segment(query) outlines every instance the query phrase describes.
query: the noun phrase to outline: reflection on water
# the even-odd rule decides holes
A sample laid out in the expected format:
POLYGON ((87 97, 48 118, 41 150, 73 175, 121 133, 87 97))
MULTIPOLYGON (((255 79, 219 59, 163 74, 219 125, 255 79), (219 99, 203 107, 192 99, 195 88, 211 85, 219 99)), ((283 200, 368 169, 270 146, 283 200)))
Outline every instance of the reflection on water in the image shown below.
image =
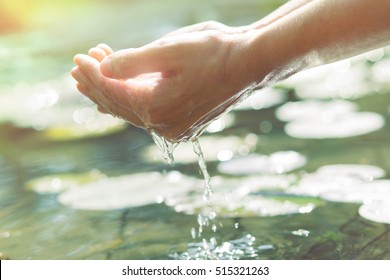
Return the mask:
POLYGON ((18 29, 19 33, 0 34, 0 259, 368 259, 390 259, 389 207, 390 195, 389 97, 390 91, 390 48, 382 48, 357 57, 307 71, 295 76, 272 89, 262 90, 225 116, 211 124, 199 139, 211 178, 214 193, 209 204, 203 201, 204 182, 199 179, 197 160, 190 143, 179 145, 175 151, 175 168, 165 165, 149 134, 111 117, 98 114, 93 104, 77 93, 68 72, 72 65, 72 56, 102 41, 112 44, 116 48, 141 45, 177 27, 212 18, 235 26, 253 21, 278 5, 279 1, 197 1, 193 3, 173 0, 163 1, 116 1, 114 5, 107 1, 67 1, 61 9, 48 0, 34 1, 35 17, 30 15, 14 17, 21 22, 9 26, 8 32, 18 29), (27 25, 34 18, 35 24, 27 25))

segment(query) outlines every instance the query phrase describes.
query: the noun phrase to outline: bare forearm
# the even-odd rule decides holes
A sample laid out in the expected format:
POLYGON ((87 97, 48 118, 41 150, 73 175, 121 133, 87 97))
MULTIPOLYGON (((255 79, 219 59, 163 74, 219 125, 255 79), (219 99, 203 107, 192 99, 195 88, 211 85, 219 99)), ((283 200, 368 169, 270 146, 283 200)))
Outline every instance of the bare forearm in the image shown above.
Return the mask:
POLYGON ((313 0, 290 0, 271 13, 266 16, 258 21, 251 24, 243 28, 247 31, 248 31, 261 28, 266 26, 293 12, 302 7, 308 3, 312 1, 313 0))
POLYGON ((367 0, 314 0, 292 13, 261 29, 249 32, 247 46, 249 48, 248 57, 244 60, 248 61, 247 69, 266 84, 276 82, 304 69, 328 63, 355 55, 390 43, 390 1, 386 0, 371 1, 367 0))

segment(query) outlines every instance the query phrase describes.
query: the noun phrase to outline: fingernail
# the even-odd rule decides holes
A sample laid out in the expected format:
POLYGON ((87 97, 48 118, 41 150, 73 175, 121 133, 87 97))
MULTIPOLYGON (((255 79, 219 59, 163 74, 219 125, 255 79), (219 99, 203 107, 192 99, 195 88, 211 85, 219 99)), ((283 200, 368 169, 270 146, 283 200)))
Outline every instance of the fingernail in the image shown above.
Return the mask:
POLYGON ((111 63, 112 61, 110 57, 107 57, 101 62, 100 69, 102 73, 102 74, 108 77, 112 77, 113 76, 112 63, 111 63))

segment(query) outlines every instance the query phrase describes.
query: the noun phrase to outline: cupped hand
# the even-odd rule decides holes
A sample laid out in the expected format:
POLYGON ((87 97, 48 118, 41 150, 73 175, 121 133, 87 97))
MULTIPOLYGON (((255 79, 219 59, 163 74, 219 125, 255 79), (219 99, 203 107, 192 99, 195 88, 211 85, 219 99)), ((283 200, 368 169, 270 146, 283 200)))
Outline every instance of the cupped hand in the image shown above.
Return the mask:
POLYGON ((114 53, 100 48, 90 50, 90 56, 84 55, 77 55, 74 60, 77 65, 72 71, 72 75, 78 82, 78 89, 96 103, 102 112, 106 112, 122 118, 137 126, 153 130, 173 142, 188 140, 200 133, 208 123, 228 109, 238 98, 237 93, 249 83, 241 73, 245 66, 240 59, 241 41, 232 36, 216 31, 202 31, 169 36, 139 48, 122 50, 114 53))

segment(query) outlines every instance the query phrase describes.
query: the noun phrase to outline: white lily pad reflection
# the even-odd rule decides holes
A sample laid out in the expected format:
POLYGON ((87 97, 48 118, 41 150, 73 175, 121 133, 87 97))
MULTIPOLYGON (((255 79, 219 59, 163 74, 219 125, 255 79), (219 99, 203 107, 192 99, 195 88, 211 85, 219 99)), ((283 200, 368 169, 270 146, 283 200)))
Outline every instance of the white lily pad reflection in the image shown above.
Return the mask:
POLYGON ((221 162, 218 166, 218 170, 223 173, 233 175, 267 174, 279 174, 288 172, 301 167, 306 164, 306 158, 302 155, 294 151, 279 151, 267 156, 266 155, 254 154, 248 156, 242 157, 234 158, 230 160, 221 162))
MULTIPOLYGON (((238 155, 243 151, 248 153, 254 150, 258 140, 257 136, 251 134, 243 138, 232 136, 219 137, 217 136, 203 136, 198 140, 203 148, 203 153, 205 161, 227 160, 232 158, 234 155, 238 155)), ((192 163, 198 161, 198 156, 194 153, 192 143, 188 142, 182 142, 174 149, 174 158, 176 163, 192 163)), ((165 162, 161 155, 161 154, 156 145, 147 146, 142 153, 143 156, 146 160, 154 162, 165 162)))
POLYGON ((164 176, 157 172, 145 173, 141 173, 108 178, 94 183, 84 185, 83 188, 73 188, 59 195, 58 200, 61 204, 77 209, 90 210, 109 210, 143 206, 155 203, 161 203, 167 195, 172 195, 176 196, 195 188, 199 185, 199 180, 186 176, 178 172, 173 171, 164 176))
POLYGON ((268 108, 280 104, 286 100, 286 95, 278 89, 272 88, 266 88, 264 89, 258 90, 254 92, 246 99, 234 108, 233 110, 256 110, 268 108))
POLYGON ((359 215, 364 218, 368 220, 380 223, 383 223, 390 224, 390 200, 382 200, 378 201, 372 201, 368 203, 363 204, 359 209, 359 215))

